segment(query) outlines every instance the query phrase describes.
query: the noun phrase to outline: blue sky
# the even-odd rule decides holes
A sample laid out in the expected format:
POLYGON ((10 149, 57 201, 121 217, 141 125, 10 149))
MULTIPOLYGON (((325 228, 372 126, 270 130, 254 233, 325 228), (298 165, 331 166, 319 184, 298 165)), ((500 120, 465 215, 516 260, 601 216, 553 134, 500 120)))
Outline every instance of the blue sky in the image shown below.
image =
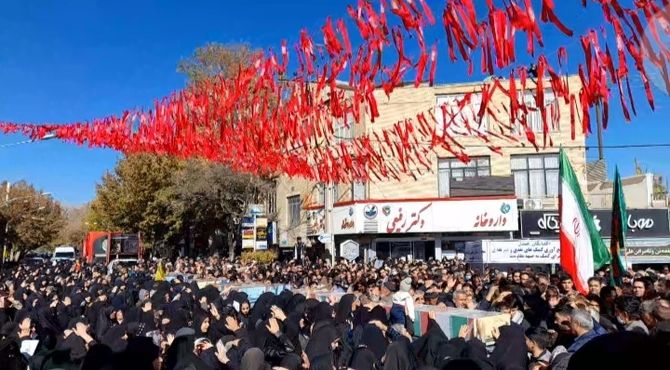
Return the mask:
MULTIPOLYGON (((195 48, 208 42, 236 43, 246 42, 258 47, 278 47, 282 37, 294 42, 303 26, 315 32, 328 15, 345 17, 345 5, 353 1, 263 0, 242 2, 210 0, 98 1, 89 0, 47 1, 3 0, 0 7, 0 120, 19 122, 68 122, 115 114, 127 108, 146 106, 156 99, 184 86, 184 78, 176 72, 177 61, 190 55, 195 48)), ((120 154, 109 150, 83 148, 61 143, 55 140, 7 147, 2 145, 23 140, 19 135, 0 136, 0 179, 28 180, 71 206, 81 204, 94 198, 96 183, 104 172, 112 168, 120 154)), ((632 124, 624 124, 619 108, 615 105, 605 137, 606 145, 670 142, 670 129, 666 123, 670 117, 668 96, 656 89, 657 111, 652 113, 644 101, 639 79, 633 79, 633 85, 637 90, 638 116, 632 124)), ((618 163, 624 176, 632 173, 634 157, 652 171, 670 175, 669 149, 612 149, 605 152, 611 168, 618 163)), ((595 18, 579 7, 561 3, 559 15, 579 33, 595 18)), ((464 80, 464 66, 446 63, 444 44, 442 39, 438 79, 440 83, 464 80)), ((577 45, 560 37, 548 27, 548 46, 569 43, 571 52, 577 45)), ((442 36, 439 28, 426 36, 431 41, 442 36)), ((572 51, 572 64, 582 54, 572 51)), ((594 149, 587 154, 590 160, 598 153, 594 149)), ((429 1, 436 10, 441 1, 429 1)), ((589 144, 595 143, 595 136, 589 139, 589 144)))

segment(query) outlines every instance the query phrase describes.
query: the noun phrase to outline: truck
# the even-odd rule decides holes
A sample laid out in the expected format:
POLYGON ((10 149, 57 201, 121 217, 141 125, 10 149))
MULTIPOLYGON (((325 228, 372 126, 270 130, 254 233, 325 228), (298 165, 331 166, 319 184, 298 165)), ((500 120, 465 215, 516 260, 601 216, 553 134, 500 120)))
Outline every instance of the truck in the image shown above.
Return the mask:
POLYGON ((142 259, 143 251, 140 235, 139 233, 109 232, 111 231, 95 231, 88 232, 84 240, 82 248, 82 255, 85 259, 87 263, 101 263, 108 265, 111 261, 121 259, 127 260, 138 259, 142 259))

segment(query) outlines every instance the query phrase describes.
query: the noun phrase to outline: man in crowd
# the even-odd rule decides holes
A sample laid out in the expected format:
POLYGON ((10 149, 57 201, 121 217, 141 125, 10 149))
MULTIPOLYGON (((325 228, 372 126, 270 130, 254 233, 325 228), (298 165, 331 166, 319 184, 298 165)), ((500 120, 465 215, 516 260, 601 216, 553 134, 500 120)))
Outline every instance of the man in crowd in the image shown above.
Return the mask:
POLYGON ((600 296, 600 292, 602 287, 602 282, 600 278, 598 277, 592 277, 588 279, 589 294, 591 294, 595 296, 600 296))

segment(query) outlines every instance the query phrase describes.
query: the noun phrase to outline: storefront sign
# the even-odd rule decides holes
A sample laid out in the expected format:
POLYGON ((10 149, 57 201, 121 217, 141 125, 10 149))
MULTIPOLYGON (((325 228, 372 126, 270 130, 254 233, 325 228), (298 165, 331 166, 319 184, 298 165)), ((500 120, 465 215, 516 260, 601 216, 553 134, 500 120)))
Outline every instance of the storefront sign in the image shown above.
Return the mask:
POLYGON ((558 240, 484 240, 480 242, 469 242, 465 244, 464 254, 466 262, 471 263, 502 264, 556 264, 560 263, 560 245, 558 240))
POLYGON ((253 228, 254 226, 254 217, 243 217, 242 219, 241 226, 244 228, 248 228, 246 227, 253 228))
POLYGON ((332 242, 332 235, 330 234, 322 234, 317 237, 319 242, 324 244, 332 242))
POLYGON ((268 248, 268 228, 269 230, 268 219, 265 217, 254 216, 250 217, 243 217, 241 225, 241 229, 242 249, 249 249, 264 250, 268 248))
POLYGON ((257 250, 266 250, 268 247, 268 236, 267 232, 268 220, 266 217, 255 217, 255 244, 254 248, 257 250))
POLYGON ((634 258, 639 257, 670 257, 670 247, 667 246, 663 247, 642 247, 635 246, 631 247, 626 247, 625 252, 626 257, 630 257, 634 258))
MULTIPOLYGON (((670 221, 668 215, 668 209, 628 209, 627 232, 627 237, 661 237, 670 236, 670 221)), ((522 237, 526 238, 549 237, 558 237, 560 225, 557 211, 521 211, 522 237)), ((604 238, 611 235, 611 210, 595 210, 590 213, 592 213, 596 227, 604 238)))
POLYGON ((378 212, 378 207, 374 204, 369 204, 364 207, 364 217, 370 220, 374 220, 377 216, 378 212))
POLYGON ((422 233, 461 232, 518 231, 518 212, 515 199, 503 197, 499 199, 445 200, 438 199, 430 201, 402 202, 378 202, 358 203, 351 206, 335 207, 332 212, 335 227, 334 235, 364 233, 391 234, 422 233))

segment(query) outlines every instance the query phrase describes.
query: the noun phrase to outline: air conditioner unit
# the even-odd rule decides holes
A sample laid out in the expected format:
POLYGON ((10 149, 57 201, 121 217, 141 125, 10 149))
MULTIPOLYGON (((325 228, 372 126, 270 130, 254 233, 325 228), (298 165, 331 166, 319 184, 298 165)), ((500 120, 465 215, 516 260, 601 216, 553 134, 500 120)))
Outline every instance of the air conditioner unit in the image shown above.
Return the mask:
POLYGON ((542 201, 539 199, 524 199, 523 209, 528 210, 538 210, 542 209, 542 201))

